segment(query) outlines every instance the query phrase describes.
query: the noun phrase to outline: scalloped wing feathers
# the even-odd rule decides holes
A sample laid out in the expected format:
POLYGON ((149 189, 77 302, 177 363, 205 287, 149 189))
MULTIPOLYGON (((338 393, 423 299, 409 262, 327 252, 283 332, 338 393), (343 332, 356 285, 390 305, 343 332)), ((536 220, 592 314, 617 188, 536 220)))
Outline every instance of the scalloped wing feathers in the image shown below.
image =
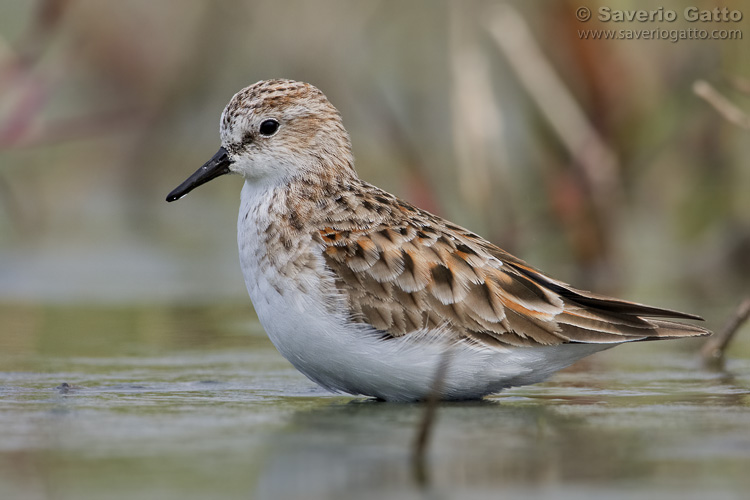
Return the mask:
POLYGON ((673 322, 644 319, 649 316, 689 319, 701 319, 696 316, 615 299, 579 290, 548 277, 471 232, 408 204, 373 186, 358 180, 361 185, 338 191, 326 204, 314 238, 323 245, 326 264, 335 275, 339 292, 346 297, 352 321, 368 324, 394 337, 446 326, 456 337, 494 346, 529 346, 568 343, 612 343, 709 334, 704 328, 673 322))

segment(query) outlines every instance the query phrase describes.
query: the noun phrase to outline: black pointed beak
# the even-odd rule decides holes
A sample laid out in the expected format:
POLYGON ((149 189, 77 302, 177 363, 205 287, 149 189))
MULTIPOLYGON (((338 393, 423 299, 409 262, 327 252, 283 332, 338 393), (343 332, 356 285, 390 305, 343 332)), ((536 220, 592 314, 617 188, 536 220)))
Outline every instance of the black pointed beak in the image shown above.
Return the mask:
POLYGON ((169 202, 175 201, 181 198, 197 187, 219 176, 230 173, 229 167, 232 162, 229 158, 226 150, 221 146, 216 154, 188 178, 170 193, 165 200, 169 202))

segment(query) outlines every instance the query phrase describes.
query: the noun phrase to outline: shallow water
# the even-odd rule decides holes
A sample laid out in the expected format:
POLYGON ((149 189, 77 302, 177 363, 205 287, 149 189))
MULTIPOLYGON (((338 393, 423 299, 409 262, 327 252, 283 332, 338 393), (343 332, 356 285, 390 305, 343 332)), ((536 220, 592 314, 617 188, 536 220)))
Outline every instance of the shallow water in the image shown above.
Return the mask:
POLYGON ((424 407, 414 404, 392 404, 328 394, 297 373, 272 347, 248 307, 82 307, 9 304, 0 306, 0 499, 211 498, 564 498, 745 498, 750 487, 750 358, 743 338, 725 372, 703 370, 695 353, 701 342, 680 341, 624 346, 591 357, 543 384, 513 389, 482 402, 441 404, 426 462, 420 468, 411 460, 411 447, 424 407))

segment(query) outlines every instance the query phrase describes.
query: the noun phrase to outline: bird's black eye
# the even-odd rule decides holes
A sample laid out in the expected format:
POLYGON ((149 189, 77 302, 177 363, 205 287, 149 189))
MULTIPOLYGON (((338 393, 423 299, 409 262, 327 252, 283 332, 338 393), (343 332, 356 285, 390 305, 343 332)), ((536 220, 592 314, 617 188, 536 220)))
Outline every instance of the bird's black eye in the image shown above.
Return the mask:
POLYGON ((262 122, 259 129, 260 134, 267 137, 273 135, 277 131, 279 126, 279 122, 273 119, 267 119, 262 122))

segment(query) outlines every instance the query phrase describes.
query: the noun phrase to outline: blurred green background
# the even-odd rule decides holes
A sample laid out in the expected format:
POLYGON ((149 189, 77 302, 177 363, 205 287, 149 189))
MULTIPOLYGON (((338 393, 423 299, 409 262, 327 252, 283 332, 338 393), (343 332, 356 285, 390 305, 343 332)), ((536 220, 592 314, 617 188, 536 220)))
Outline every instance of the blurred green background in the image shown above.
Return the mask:
MULTIPOLYGON (((218 145, 218 118, 234 92, 260 79, 280 77, 309 81, 323 90, 342 113, 351 135, 361 177, 472 229, 551 274, 582 287, 709 315, 727 313, 750 285, 750 132, 729 122, 693 91, 694 82, 704 79, 738 109, 750 112, 748 33, 740 40, 581 40, 580 29, 683 29, 697 26, 682 20, 683 3, 666 1, 659 4, 680 14, 674 23, 582 23, 573 16, 580 2, 318 1, 314 2, 96 1, 53 0, 20 2, 4 1, 0 21, 0 296, 5 301, 120 302, 247 301, 236 255, 234 222, 241 179, 224 177, 175 204, 164 203, 165 195, 212 154, 218 145)), ((649 1, 587 2, 595 17, 600 4, 616 9, 654 9, 649 1)), ((710 28, 748 28, 746 18, 738 23, 708 23, 710 28)), ((747 3, 731 0, 720 5, 739 9, 747 3)), ((698 1, 700 8, 711 9, 720 3, 698 1)))
POLYGON ((251 311, 238 263, 235 225, 241 178, 223 177, 168 205, 164 197, 217 150, 220 112, 235 92, 257 80, 282 77, 316 84, 340 111, 352 137, 358 172, 364 179, 473 230, 553 276, 583 288, 706 316, 708 328, 719 330, 750 288, 750 3, 738 0, 693 2, 700 10, 721 7, 742 11, 741 22, 686 23, 680 1, 410 1, 0 0, 0 498, 384 498, 556 498, 743 498, 749 489, 750 353, 747 325, 731 346, 725 370, 704 370, 697 354, 703 339, 625 346, 590 357, 541 385, 511 389, 478 404, 442 406, 423 474, 414 470, 409 447, 423 410, 419 405, 383 405, 325 393, 294 370, 273 348, 251 311), (589 30, 740 29, 741 39, 672 41, 582 39, 589 30), (598 8, 675 10, 676 22, 607 22, 597 20, 598 8), (578 7, 590 8, 592 20, 576 19, 578 7))

